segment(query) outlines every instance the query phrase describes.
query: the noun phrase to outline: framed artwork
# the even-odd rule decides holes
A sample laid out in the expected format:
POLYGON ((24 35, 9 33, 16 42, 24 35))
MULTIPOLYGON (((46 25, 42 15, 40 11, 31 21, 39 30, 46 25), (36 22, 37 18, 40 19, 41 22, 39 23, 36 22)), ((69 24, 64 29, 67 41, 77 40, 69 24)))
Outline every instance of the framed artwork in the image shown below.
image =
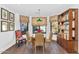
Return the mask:
POLYGON ((1 9, 1 19, 8 20, 8 11, 6 9, 2 8, 1 9))
POLYGON ((5 32, 8 31, 8 22, 4 21, 1 21, 1 32, 5 32))
POLYGON ((9 23, 9 31, 13 31, 15 26, 14 27, 14 23, 10 22, 9 23))
POLYGON ((9 12, 9 20, 14 22, 15 18, 15 17, 13 13, 9 12))

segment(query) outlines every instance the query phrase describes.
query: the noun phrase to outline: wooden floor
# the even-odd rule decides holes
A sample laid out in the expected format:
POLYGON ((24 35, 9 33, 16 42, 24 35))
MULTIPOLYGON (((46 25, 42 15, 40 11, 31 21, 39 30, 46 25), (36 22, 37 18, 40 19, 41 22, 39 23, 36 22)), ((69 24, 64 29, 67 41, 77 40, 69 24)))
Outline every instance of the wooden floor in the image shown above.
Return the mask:
MULTIPOLYGON (((34 54, 34 49, 33 51, 32 46, 30 43, 29 46, 28 46, 24 44, 24 45, 18 48, 15 46, 12 47, 2 53, 3 54, 34 54)), ((67 54, 67 52, 60 46, 55 42, 52 42, 50 46, 48 45, 46 45, 44 54, 67 54)), ((42 51, 42 47, 37 47, 37 53, 35 54, 42 54, 43 52, 42 51)))

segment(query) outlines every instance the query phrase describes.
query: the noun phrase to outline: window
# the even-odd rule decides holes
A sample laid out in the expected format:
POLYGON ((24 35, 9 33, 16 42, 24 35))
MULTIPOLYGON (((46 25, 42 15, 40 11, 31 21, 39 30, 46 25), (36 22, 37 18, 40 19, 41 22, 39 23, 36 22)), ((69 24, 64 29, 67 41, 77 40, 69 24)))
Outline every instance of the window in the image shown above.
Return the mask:
POLYGON ((39 28, 39 26, 33 26, 33 33, 36 33, 39 28))
POLYGON ((58 21, 55 21, 51 23, 52 32, 53 34, 57 34, 58 32, 58 21))
POLYGON ((46 31, 46 26, 40 26, 40 31, 41 29, 44 34, 46 31))
POLYGON ((28 30, 28 23, 24 24, 20 24, 20 28, 23 34, 27 34, 26 33, 28 30))
POLYGON ((33 26, 33 33, 39 32, 37 31, 40 30, 45 34, 46 32, 46 26, 33 26))

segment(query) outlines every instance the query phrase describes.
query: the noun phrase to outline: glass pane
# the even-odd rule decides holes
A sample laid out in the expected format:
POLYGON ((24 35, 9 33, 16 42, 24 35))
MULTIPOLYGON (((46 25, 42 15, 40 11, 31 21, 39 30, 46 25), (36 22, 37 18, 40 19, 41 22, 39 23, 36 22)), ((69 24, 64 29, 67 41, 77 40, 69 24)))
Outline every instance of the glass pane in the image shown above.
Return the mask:
POLYGON ((75 28, 75 21, 72 21, 72 28, 75 28))
POLYGON ((46 32, 46 26, 40 26, 40 30, 42 30, 42 32, 46 32))
POLYGON ((2 22, 2 31, 7 31, 7 22, 2 22))
POLYGON ((3 31, 7 30, 7 26, 5 25, 2 26, 3 30, 3 31))
POLYGON ((10 23, 10 30, 14 30, 14 23, 10 23))
POLYGON ((52 33, 58 33, 58 22, 52 22, 52 33))
POLYGON ((46 26, 33 26, 33 33, 40 32, 40 31, 44 33, 46 32, 46 26))
POLYGON ((75 37, 75 32, 76 31, 72 30, 72 37, 75 37))
POLYGON ((39 26, 33 26, 33 33, 36 33, 39 28, 39 26))
POLYGON ((27 34, 26 33, 28 30, 28 24, 26 23, 27 24, 22 24, 21 22, 20 27, 23 34, 27 34))

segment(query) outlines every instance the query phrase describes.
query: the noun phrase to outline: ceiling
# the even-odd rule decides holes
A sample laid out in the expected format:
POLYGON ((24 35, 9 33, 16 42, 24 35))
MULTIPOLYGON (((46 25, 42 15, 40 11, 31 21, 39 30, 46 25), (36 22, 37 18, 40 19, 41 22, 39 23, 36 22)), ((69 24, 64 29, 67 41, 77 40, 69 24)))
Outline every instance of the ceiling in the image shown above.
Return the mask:
POLYGON ((12 11, 15 11, 13 12, 17 13, 21 15, 32 16, 38 16, 39 14, 38 13, 38 9, 40 9, 40 16, 52 16, 57 15, 70 8, 72 8, 79 7, 78 5, 68 4, 1 4, 12 11))

